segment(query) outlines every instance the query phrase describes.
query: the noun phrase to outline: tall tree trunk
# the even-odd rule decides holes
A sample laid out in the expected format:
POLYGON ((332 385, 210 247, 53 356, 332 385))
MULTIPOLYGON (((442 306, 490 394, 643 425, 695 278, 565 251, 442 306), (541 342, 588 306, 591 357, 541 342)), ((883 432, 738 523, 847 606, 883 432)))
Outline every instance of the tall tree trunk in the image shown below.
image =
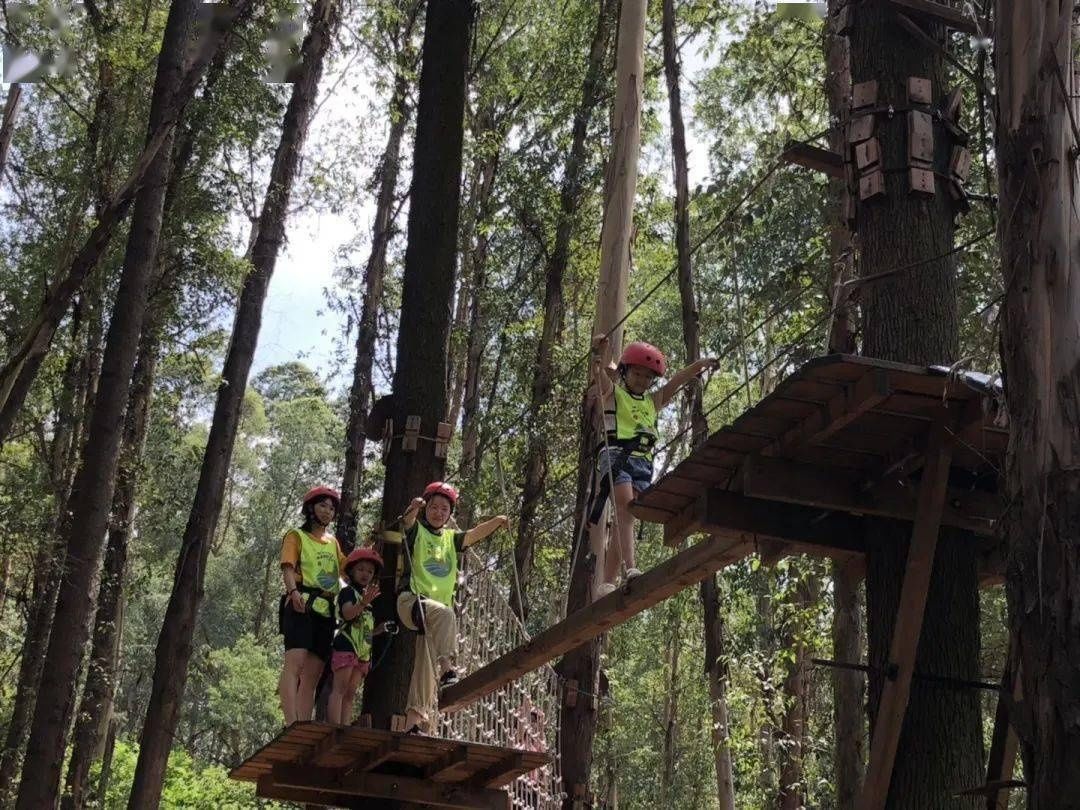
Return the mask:
POLYGON ((799 581, 788 598, 789 604, 785 617, 781 649, 794 652, 782 685, 784 712, 780 729, 783 740, 780 749, 778 807, 782 810, 799 810, 805 806, 806 792, 806 779, 804 760, 808 740, 807 727, 809 716, 807 689, 807 673, 808 659, 806 639, 813 631, 809 614, 817 600, 817 582, 812 573, 794 565, 793 559, 787 575, 796 577, 799 581))
MULTIPOLYGON (((856 671, 837 668, 832 671, 834 752, 833 765, 837 810, 855 810, 864 765, 866 733, 864 675, 856 671)), ((826 348, 829 353, 851 353, 855 351, 851 306, 841 284, 854 275, 854 244, 845 213, 849 191, 843 179, 832 178, 829 182, 829 230, 830 262, 829 287, 833 312, 830 321, 826 348)), ((840 30, 840 16, 843 0, 829 0, 825 35, 826 93, 830 120, 835 125, 828 136, 831 150, 842 154, 846 148, 846 122, 850 105, 851 80, 848 39, 840 30)), ((850 565, 834 562, 831 567, 833 602, 832 625, 833 659, 844 662, 862 662, 864 654, 862 604, 859 594, 860 578, 850 565)))
POLYGON ((1029 809, 1080 809, 1080 727, 1077 723, 1077 674, 1080 663, 1080 618, 1076 610, 1080 564, 1080 344, 1080 311, 1077 237, 1080 232, 1076 179, 1076 85, 1071 24, 1072 3, 997 1, 996 10, 997 161, 1000 193, 999 226, 1004 287, 1001 347, 1011 431, 1005 481, 1010 505, 1003 522, 1008 546, 1007 587, 1011 628, 1020 645, 1023 700, 1010 708, 1021 743, 1029 809))
MULTIPOLYGON (((396 431, 409 415, 421 416, 421 434, 430 436, 446 414, 447 347, 460 200, 466 73, 475 5, 473 0, 429 0, 422 56, 401 313, 402 328, 398 332, 391 412, 396 431)), ((420 441, 417 451, 405 454, 396 440, 387 461, 382 508, 382 525, 394 530, 397 516, 431 479, 441 477, 446 461, 435 458, 433 442, 420 441)), ((390 646, 381 663, 365 680, 364 711, 371 714, 376 727, 389 727, 391 715, 404 713, 414 645, 400 641, 390 646)), ((396 576, 400 544, 385 543, 383 549, 385 563, 381 597, 375 610, 386 617, 394 615, 396 576)))
POLYGON ((86 440, 61 533, 67 548, 66 560, 78 560, 78 566, 66 565, 60 586, 56 612, 59 618, 50 637, 47 658, 49 665, 43 672, 26 755, 38 766, 23 772, 16 806, 21 810, 35 810, 55 804, 74 699, 71 685, 76 679, 90 630, 89 623, 113 492, 124 410, 146 306, 147 290, 160 235, 163 203, 170 162, 170 147, 180 93, 187 77, 183 73, 186 48, 198 5, 190 0, 174 0, 169 13, 159 57, 148 127, 148 143, 157 139, 159 131, 166 133, 147 168, 137 198, 120 281, 106 343, 101 375, 86 440))
MULTIPOLYGON (((953 259, 954 205, 942 181, 933 197, 911 192, 907 172, 885 172, 885 195, 858 201, 857 214, 862 274, 866 275, 902 266, 912 266, 862 289, 864 352, 871 357, 923 365, 953 362, 958 349, 958 301, 953 259)), ((932 810, 957 807, 956 789, 980 782, 983 766, 981 727, 978 696, 970 690, 947 690, 916 682, 912 688, 897 751, 886 808, 932 810)), ((916 662, 919 671, 968 679, 977 676, 979 660, 979 618, 976 571, 976 544, 970 535, 948 531, 938 545, 916 662)), ((944 96, 945 73, 941 54, 897 27, 891 9, 871 4, 857 7, 851 37, 851 70, 854 83, 877 79, 879 104, 905 105, 907 77, 930 78, 936 99, 944 96)), ((910 524, 868 519, 866 525, 868 543, 866 583, 870 664, 885 672, 911 532, 910 524)), ((908 165, 907 115, 875 116, 884 167, 908 165)), ((934 119, 934 139, 939 157, 947 153, 950 137, 942 121, 934 119)), ((871 726, 881 694, 882 676, 871 677, 871 726)))
POLYGON ((160 310, 169 308, 167 304, 155 309, 141 338, 125 417, 123 441, 108 533, 103 571, 99 589, 87 675, 76 720, 62 806, 66 808, 84 808, 88 800, 89 774, 92 763, 100 754, 106 731, 112 719, 113 704, 118 678, 120 643, 122 634, 128 549, 134 515, 137 479, 147 432, 152 391, 160 340, 160 310))
MULTIPOLYGON (((600 360, 604 365, 621 350, 623 318, 626 312, 633 210, 636 192, 638 159, 640 148, 640 119, 643 81, 644 39, 647 0, 623 0, 620 13, 616 61, 616 91, 613 111, 614 137, 606 177, 607 194, 602 231, 599 277, 594 333, 610 335, 609 354, 600 360)), ((597 714, 592 700, 579 695, 576 701, 564 701, 561 711, 560 740, 566 810, 572 810, 575 799, 588 794, 597 714)), ((567 605, 568 614, 588 604, 595 558, 588 550, 582 506, 593 469, 593 454, 598 428, 593 412, 593 403, 586 394, 582 401, 581 437, 575 529, 575 546, 567 605)), ((558 666, 561 676, 576 682, 581 690, 595 694, 598 690, 600 640, 596 639, 566 654, 558 666)))
POLYGON ((6 807, 14 797, 15 780, 34 707, 54 616, 65 551, 58 529, 62 522, 70 492, 71 472, 79 455, 81 424, 86 417, 86 390, 95 384, 88 371, 95 365, 94 357, 100 358, 100 326, 95 324, 102 314, 92 303, 88 314, 86 301, 81 297, 73 308, 71 323, 71 353, 62 376, 61 391, 55 419, 56 426, 49 455, 49 478, 52 483, 55 511, 50 525, 42 535, 42 541, 34 558, 32 593, 21 646, 15 697, 0 757, 0 807, 6 807))
POLYGON ((301 48, 301 63, 296 73, 250 254, 252 269, 243 284, 196 491, 180 550, 173 585, 156 648, 152 690, 143 726, 129 806, 133 810, 158 807, 172 739, 178 722, 190 658, 196 619, 202 598, 206 563, 223 502, 224 490, 248 378, 261 324, 262 308, 284 236, 290 198, 315 105, 325 57, 334 40, 341 18, 341 3, 337 0, 314 0, 309 17, 309 31, 301 48))
POLYGON ((662 744, 660 790, 659 799, 663 801, 673 796, 678 752, 679 665, 681 648, 681 628, 682 624, 677 600, 671 600, 668 605, 670 619, 666 634, 666 648, 665 675, 666 685, 662 723, 663 744, 662 744))
POLYGON ((0 120, 0 186, 3 182, 3 176, 6 166, 8 154, 14 130, 22 94, 22 84, 13 82, 9 87, 8 93, 5 99, 2 116, 0 120))
POLYGON ((512 608, 524 621, 530 612, 527 596, 536 538, 536 512, 543 494, 547 477, 548 435, 554 374, 554 347, 561 336, 563 321, 563 281, 569 261, 570 245, 580 198, 587 153, 586 137, 600 94, 604 59, 609 50, 613 18, 614 0, 599 0, 596 25, 589 52, 580 101, 574 115, 571 146, 564 167, 555 237, 545 268, 545 290, 542 329, 536 352, 527 423, 529 442, 524 466, 525 476, 515 550, 515 563, 522 589, 520 605, 516 592, 510 596, 512 608))
POLYGON ((349 418, 346 429, 346 454, 341 493, 341 508, 337 523, 337 535, 344 547, 350 548, 356 544, 357 520, 356 510, 362 473, 368 413, 373 397, 372 368, 378 331, 377 320, 385 278, 387 249, 394 227, 395 195, 400 166, 400 148, 411 112, 408 100, 408 72, 414 60, 414 49, 411 44, 412 32, 419 8, 417 3, 401 35, 402 48, 395 73, 394 90, 389 109, 390 129, 378 171, 379 183, 371 249, 364 273, 364 293, 360 318, 357 327, 356 354, 349 400, 349 418))
MULTIPOLYGON (((209 62, 221 50, 227 48, 237 21, 245 18, 255 0, 232 0, 229 14, 222 17, 203 40, 184 73, 178 74, 169 90, 167 100, 152 113, 152 123, 143 149, 137 158, 127 179, 95 216, 96 223, 62 274, 51 283, 40 309, 0 369, 0 446, 5 440, 56 331, 72 299, 83 285, 105 251, 116 227, 124 220, 135 198, 144 196, 148 187, 156 187, 164 160, 166 166, 176 126, 199 84, 209 62)), ((127 348, 133 364, 135 348, 133 344, 127 348)))
POLYGON ((734 810, 735 803, 726 688, 728 679, 725 658, 724 624, 717 579, 714 574, 701 582, 700 593, 703 609, 703 618, 705 665, 705 675, 708 683, 712 717, 712 742, 717 788, 718 810, 734 810))

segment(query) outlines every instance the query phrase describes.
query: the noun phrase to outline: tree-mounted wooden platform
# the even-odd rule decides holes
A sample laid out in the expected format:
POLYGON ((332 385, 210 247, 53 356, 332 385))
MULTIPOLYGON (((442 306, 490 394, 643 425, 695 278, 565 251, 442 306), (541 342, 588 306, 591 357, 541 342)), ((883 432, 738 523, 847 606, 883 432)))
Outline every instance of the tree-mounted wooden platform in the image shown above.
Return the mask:
POLYGON ((522 775, 548 764, 552 758, 546 754, 354 726, 342 727, 324 723, 304 722, 295 723, 229 773, 232 779, 256 783, 259 797, 276 800, 354 808, 377 808, 392 800, 436 807, 502 810, 510 808, 509 793, 500 789, 522 775))

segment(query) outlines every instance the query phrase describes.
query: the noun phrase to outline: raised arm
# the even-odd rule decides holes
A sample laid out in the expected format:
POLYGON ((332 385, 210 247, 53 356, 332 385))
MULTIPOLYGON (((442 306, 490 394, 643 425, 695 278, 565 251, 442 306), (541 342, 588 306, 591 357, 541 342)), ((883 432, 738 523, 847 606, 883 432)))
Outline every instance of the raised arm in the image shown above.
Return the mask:
POLYGON ((426 503, 423 498, 418 497, 413 499, 402 515, 401 524, 402 528, 406 531, 412 528, 416 521, 420 511, 425 507, 426 503))
POLYGON ((591 386, 594 387, 596 395, 602 399, 611 395, 613 391, 613 382, 610 375, 610 368, 606 363, 607 349, 609 341, 605 335, 599 335, 593 338, 591 353, 589 377, 591 386))
POLYGON ((719 365, 719 361, 714 358, 702 358, 687 366, 672 376, 669 380, 656 394, 656 404, 659 409, 667 405, 679 390, 694 378, 707 369, 716 369, 719 365))
POLYGON ((466 548, 483 540, 499 529, 509 526, 509 519, 504 515, 499 515, 477 525, 466 531, 463 546, 466 548))

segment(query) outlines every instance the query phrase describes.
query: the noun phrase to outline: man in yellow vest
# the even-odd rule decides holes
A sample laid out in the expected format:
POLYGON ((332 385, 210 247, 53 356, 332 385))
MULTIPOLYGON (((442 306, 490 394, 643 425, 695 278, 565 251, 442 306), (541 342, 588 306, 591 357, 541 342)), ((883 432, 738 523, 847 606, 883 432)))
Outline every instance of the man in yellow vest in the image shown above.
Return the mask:
POLYGON ((603 439, 597 449, 597 462, 589 520, 590 546, 597 559, 596 571, 603 577, 594 582, 593 597, 598 598, 614 591, 621 567, 627 580, 641 574, 635 563, 633 520, 629 507, 636 495, 649 487, 652 481, 654 449, 658 439, 658 415, 680 389, 704 371, 718 367, 718 361, 710 358, 700 359, 677 372, 658 390, 650 392, 656 381, 666 373, 666 359, 657 347, 639 340, 626 346, 615 369, 601 367, 601 359, 608 342, 606 335, 594 339, 590 394, 602 409, 603 439), (600 518, 609 493, 614 497, 615 542, 609 542, 600 518))
POLYGON ((458 554, 510 523, 505 515, 496 516, 466 531, 459 531, 446 527, 459 498, 454 486, 438 481, 427 485, 422 497, 414 498, 403 515, 405 569, 400 581, 396 605, 399 618, 406 627, 417 632, 414 660, 407 704, 406 729, 411 733, 429 733, 432 729, 432 712, 436 709, 437 686, 444 687, 457 681, 454 660, 457 650, 457 624, 453 604, 458 572, 458 554))
POLYGON ((281 601, 279 611, 279 629, 284 637, 285 659, 278 687, 286 725, 311 719, 317 685, 330 654, 335 625, 335 598, 340 588, 340 576, 346 559, 335 537, 327 532, 327 528, 334 519, 340 500, 338 493, 329 487, 317 486, 308 491, 302 501, 303 522, 300 528, 292 529, 283 536, 281 558, 282 576, 286 592, 281 601))

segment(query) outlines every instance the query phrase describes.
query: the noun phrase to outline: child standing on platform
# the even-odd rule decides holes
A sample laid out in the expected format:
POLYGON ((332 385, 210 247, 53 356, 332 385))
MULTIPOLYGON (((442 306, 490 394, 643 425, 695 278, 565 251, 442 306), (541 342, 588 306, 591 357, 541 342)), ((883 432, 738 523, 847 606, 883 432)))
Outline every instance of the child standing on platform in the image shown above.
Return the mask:
POLYGON ((331 664, 333 683, 327 710, 328 721, 340 725, 348 724, 352 720, 353 704, 356 693, 369 671, 373 636, 383 631, 384 625, 376 627, 371 605, 380 592, 376 578, 383 567, 382 557, 370 547, 360 547, 349 554, 344 566, 344 573, 348 584, 341 589, 337 598, 338 628, 333 641, 331 664))
POLYGON ((597 468, 589 519, 590 545, 597 558, 597 572, 603 576, 594 582, 594 599, 613 592, 621 567, 627 580, 641 574, 635 563, 633 520, 629 507, 634 498, 652 484, 653 452, 658 439, 658 415, 680 389, 704 371, 718 367, 717 359, 703 358, 682 369, 657 391, 650 393, 650 389, 666 371, 666 358, 656 347, 642 341, 632 342, 626 346, 615 369, 601 367, 608 341, 607 336, 598 336, 593 343, 590 376, 596 403, 601 407, 603 438, 597 449, 597 468), (609 492, 613 497, 614 506, 615 540, 611 543, 599 522, 609 492))

